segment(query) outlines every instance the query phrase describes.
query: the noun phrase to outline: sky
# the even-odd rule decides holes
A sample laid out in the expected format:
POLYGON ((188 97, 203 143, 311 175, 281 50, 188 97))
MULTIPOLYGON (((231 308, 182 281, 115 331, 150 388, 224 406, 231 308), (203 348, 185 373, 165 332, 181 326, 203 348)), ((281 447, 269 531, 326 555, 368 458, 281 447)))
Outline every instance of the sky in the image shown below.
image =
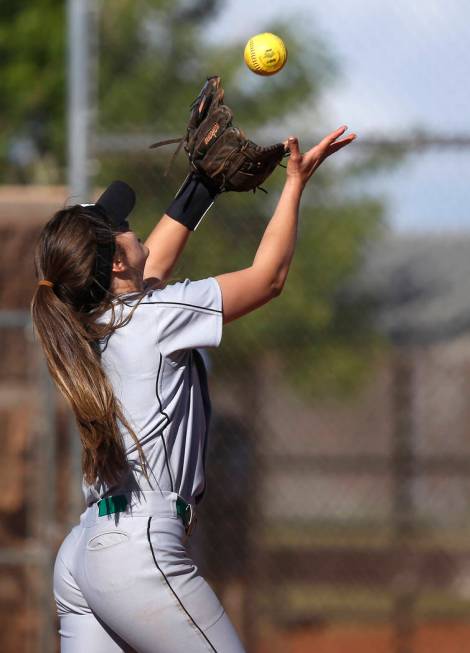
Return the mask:
MULTIPOLYGON (((291 24, 295 21, 321 37, 339 64, 340 74, 333 86, 325 89, 320 105, 323 127, 326 132, 345 122, 360 136, 404 136, 418 129, 441 135, 470 137, 470 86, 468 78, 470 59, 470 2, 466 0, 332 0, 323 3, 309 0, 226 0, 226 5, 212 25, 209 35, 211 39, 246 40, 255 33, 271 30, 279 16, 291 24)), ((465 148, 434 148, 408 156, 397 170, 372 176, 363 182, 363 190, 386 196, 388 221, 394 229, 401 232, 470 231, 470 146, 465 148)), ((288 74, 288 63, 279 74, 288 74)))

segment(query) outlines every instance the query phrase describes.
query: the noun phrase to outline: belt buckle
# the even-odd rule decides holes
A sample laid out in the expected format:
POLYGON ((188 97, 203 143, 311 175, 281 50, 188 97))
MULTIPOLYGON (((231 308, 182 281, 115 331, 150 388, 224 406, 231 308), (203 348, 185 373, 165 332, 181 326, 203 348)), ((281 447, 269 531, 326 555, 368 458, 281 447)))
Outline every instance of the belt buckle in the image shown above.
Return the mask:
POLYGON ((186 515, 189 511, 189 520, 185 516, 185 524, 184 522, 186 536, 190 536, 191 535, 196 525, 197 521, 197 517, 196 512, 192 505, 188 504, 186 508, 186 515))

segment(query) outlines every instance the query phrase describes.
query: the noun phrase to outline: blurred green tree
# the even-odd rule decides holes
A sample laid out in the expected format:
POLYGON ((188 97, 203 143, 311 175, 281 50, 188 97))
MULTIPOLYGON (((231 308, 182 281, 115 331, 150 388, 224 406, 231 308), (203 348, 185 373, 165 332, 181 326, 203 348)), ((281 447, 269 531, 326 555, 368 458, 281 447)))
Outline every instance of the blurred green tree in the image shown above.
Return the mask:
MULTIPOLYGON (((282 122, 297 115, 298 130, 305 131, 305 107, 315 119, 320 93, 339 71, 327 45, 309 27, 295 34, 284 24, 271 25, 269 30, 282 34, 288 46, 289 60, 282 72, 270 78, 258 78, 243 65, 243 44, 207 38, 207 27, 223 7, 222 0, 104 0, 98 4, 97 47, 98 52, 94 182, 104 185, 113 177, 122 177, 135 187, 139 198, 136 226, 143 235, 148 233, 186 174, 186 162, 180 154, 167 177, 163 175, 173 150, 148 151, 146 142, 184 133, 189 107, 207 75, 221 74, 228 104, 235 110, 236 124, 245 128, 254 139, 264 143, 287 138, 282 122), (102 148, 108 135, 118 136, 119 148, 102 148)), ((382 202, 348 193, 350 176, 367 168, 367 162, 359 165, 346 156, 348 163, 340 168, 328 161, 315 176, 303 200, 299 247, 286 289, 279 299, 241 321, 236 328, 227 327, 224 338, 227 345, 215 361, 250 379, 261 353, 277 352, 286 374, 306 392, 351 391, 370 366, 371 354, 377 343, 363 307, 345 306, 337 290, 356 269, 365 245, 383 228, 382 202)), ((37 167, 19 167, 14 157, 19 145, 37 152, 41 168, 50 171, 42 178, 63 182, 65 165, 66 29, 63 0, 3 0, 0 9, 0 59, 2 92, 0 106, 0 164, 5 180, 37 181, 37 167)), ((280 168, 266 184, 269 194, 228 194, 220 197, 190 243, 175 276, 196 278, 249 266, 281 185, 285 174, 280 168)))
POLYGON ((55 182, 62 178, 59 169, 64 167, 66 75, 65 62, 66 58, 65 3, 61 0, 27 0, 19 2, 12 0, 3 0, 0 4, 0 170, 4 181, 17 181, 28 183, 38 178, 55 182))

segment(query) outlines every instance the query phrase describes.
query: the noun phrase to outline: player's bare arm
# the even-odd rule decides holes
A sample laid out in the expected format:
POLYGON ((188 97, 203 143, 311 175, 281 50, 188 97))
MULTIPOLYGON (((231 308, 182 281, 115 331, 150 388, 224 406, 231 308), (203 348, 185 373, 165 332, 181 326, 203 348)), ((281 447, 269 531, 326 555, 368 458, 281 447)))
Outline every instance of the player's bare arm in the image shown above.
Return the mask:
MULTIPOLYGON (((208 77, 198 96, 192 104, 185 137, 181 139, 179 147, 183 146, 190 164, 190 173, 177 193, 172 203, 145 243, 150 252, 145 266, 144 277, 147 287, 158 287, 170 274, 187 241, 190 231, 197 227, 218 194, 228 191, 248 191, 260 186, 282 159, 285 153, 284 143, 277 143, 268 147, 262 147, 247 139, 241 130, 232 128, 233 111, 224 103, 224 93, 219 75, 208 77)), ((150 147, 158 147, 180 140, 172 139, 155 143, 150 147)))
POLYGON ((186 226, 175 220, 165 213, 152 231, 145 242, 149 250, 149 255, 146 262, 144 270, 144 282, 146 286, 156 288, 160 286, 162 282, 168 279, 187 242, 191 231, 186 226))
POLYGON ((298 140, 294 137, 289 138, 286 145, 290 152, 285 185, 274 213, 264 233, 252 264, 249 268, 221 275, 216 277, 222 292, 223 302, 224 324, 234 320, 250 312, 279 295, 284 286, 295 249, 298 223, 300 199, 306 184, 315 171, 327 157, 351 143, 357 136, 353 133, 339 140, 348 127, 343 126, 329 134, 316 145, 304 154, 300 152, 298 140))

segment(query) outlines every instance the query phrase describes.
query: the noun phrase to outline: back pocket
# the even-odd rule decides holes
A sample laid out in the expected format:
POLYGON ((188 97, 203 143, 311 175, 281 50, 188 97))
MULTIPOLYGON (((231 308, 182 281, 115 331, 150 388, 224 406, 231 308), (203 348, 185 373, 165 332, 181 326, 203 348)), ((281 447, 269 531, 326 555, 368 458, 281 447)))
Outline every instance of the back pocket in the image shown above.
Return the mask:
POLYGON ((131 554, 132 539, 130 534, 123 531, 112 530, 103 532, 95 535, 88 540, 86 547, 84 566, 85 577, 89 588, 101 592, 115 592, 126 588, 133 584, 134 580, 133 560, 131 554))
POLYGON ((95 550, 99 550, 120 544, 125 543, 129 540, 129 535, 122 531, 108 531, 95 536, 88 541, 87 545, 87 549, 91 551, 95 550))

